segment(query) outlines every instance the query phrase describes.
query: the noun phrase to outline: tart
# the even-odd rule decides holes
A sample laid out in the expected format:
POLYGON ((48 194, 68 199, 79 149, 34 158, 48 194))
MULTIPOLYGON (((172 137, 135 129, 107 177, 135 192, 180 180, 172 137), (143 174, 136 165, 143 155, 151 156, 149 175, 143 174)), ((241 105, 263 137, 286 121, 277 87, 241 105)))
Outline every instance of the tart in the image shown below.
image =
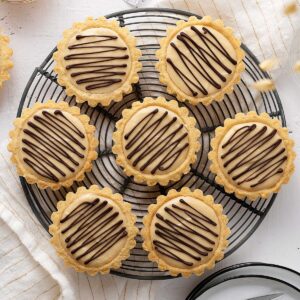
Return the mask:
POLYGON ((116 20, 109 21, 102 16, 98 19, 87 18, 85 22, 79 23, 75 23, 72 28, 65 31, 63 35, 63 39, 58 43, 57 50, 53 57, 56 63, 54 69, 58 76, 58 83, 66 88, 66 94, 69 96, 76 96, 76 101, 80 103, 87 101, 89 105, 94 107, 98 104, 105 106, 109 105, 112 100, 116 101, 121 101, 124 94, 129 94, 132 90, 132 84, 137 82, 139 78, 137 73, 141 68, 141 64, 138 60, 141 55, 141 51, 136 48, 136 40, 125 27, 121 28, 116 20))
POLYGON ((17 166, 18 174, 24 177, 29 184, 37 184, 41 189, 49 188, 56 190, 62 186, 67 187, 71 186, 74 181, 81 181, 84 177, 84 173, 92 170, 92 161, 97 158, 96 148, 98 143, 94 136, 95 127, 89 124, 89 117, 86 115, 81 115, 79 107, 71 107, 65 102, 54 103, 52 100, 45 103, 36 103, 32 108, 23 110, 21 117, 16 119, 14 123, 15 127, 10 133, 10 142, 7 149, 12 153, 11 161, 17 166))
POLYGON ((10 77, 8 70, 12 68, 13 66, 13 64, 11 60, 10 59, 13 53, 12 49, 10 49, 8 45, 9 41, 9 38, 6 36, 0 34, 0 89, 4 81, 8 80, 10 77))
POLYGON ((136 244, 135 239, 138 230, 135 226, 135 217, 131 212, 131 207, 129 203, 124 202, 120 194, 113 194, 109 188, 100 189, 98 186, 94 185, 87 189, 84 187, 79 187, 76 193, 68 193, 65 201, 58 202, 57 209, 51 216, 53 224, 49 226, 49 231, 52 236, 51 241, 56 250, 58 255, 63 259, 66 265, 73 268, 78 272, 85 272, 92 276, 98 273, 106 274, 112 269, 116 269, 120 267, 121 261, 126 259, 129 255, 130 251, 136 244))
POLYGON ((289 138, 287 128, 282 128, 279 120, 273 119, 267 114, 263 113, 259 115, 254 112, 250 112, 246 114, 240 113, 235 116, 235 119, 226 119, 224 123, 224 127, 218 127, 215 133, 215 137, 211 142, 212 149, 208 156, 211 161, 211 170, 216 176, 216 182, 224 187, 226 192, 235 194, 238 198, 242 199, 246 196, 250 200, 255 200, 260 197, 263 198, 268 198, 270 194, 278 192, 282 184, 288 182, 290 177, 294 170, 294 162, 295 154, 293 150, 294 142, 289 138))
POLYGON ((200 132, 195 126, 196 120, 188 115, 188 110, 185 108, 180 108, 175 100, 167 101, 162 97, 157 98, 145 98, 143 102, 134 102, 131 109, 125 109, 122 114, 123 118, 116 123, 116 130, 113 135, 113 139, 115 143, 112 150, 117 157, 116 162, 123 168, 126 175, 133 176, 136 183, 145 183, 150 186, 157 184, 167 185, 169 181, 176 181, 180 179, 183 174, 187 174, 190 169, 190 165, 196 161, 196 154, 200 147, 199 138, 200 132))
POLYGON ((175 28, 168 28, 167 36, 161 40, 159 49, 156 54, 159 61, 156 67, 160 74, 160 81, 167 86, 168 93, 176 95, 177 99, 181 101, 187 100, 194 105, 201 103, 208 106, 213 100, 218 101, 223 100, 225 94, 232 92, 234 85, 239 82, 241 73, 245 68, 243 63, 244 53, 240 46, 240 41, 233 36, 232 29, 224 26, 220 19, 213 21, 211 17, 206 16, 201 19, 191 16, 187 22, 180 20, 175 28))
POLYGON ((185 187, 178 192, 175 190, 170 190, 166 196, 158 196, 156 204, 149 205, 148 212, 143 221, 144 227, 141 232, 144 239, 143 248, 149 252, 148 259, 157 263, 160 270, 167 271, 173 276, 180 274, 187 277, 193 274, 200 275, 207 269, 212 269, 217 261, 221 260, 224 256, 224 251, 228 244, 227 238, 231 232, 227 226, 228 218, 222 214, 222 205, 214 203, 212 195, 204 196, 201 190, 191 191, 185 187))

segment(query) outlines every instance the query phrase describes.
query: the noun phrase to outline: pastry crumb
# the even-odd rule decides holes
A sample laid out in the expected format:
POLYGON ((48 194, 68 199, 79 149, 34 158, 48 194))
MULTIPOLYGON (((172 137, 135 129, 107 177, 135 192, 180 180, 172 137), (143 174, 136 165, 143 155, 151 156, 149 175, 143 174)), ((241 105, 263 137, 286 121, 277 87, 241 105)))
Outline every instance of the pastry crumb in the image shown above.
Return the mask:
POLYGON ((268 71, 276 69, 278 67, 279 63, 278 59, 276 57, 272 57, 274 58, 267 59, 259 64, 260 69, 264 71, 268 71))
POLYGON ((284 14, 287 15, 293 14, 297 12, 298 8, 297 3, 296 1, 293 1, 289 3, 284 6, 284 14))
POLYGON ((300 73, 300 60, 299 60, 295 63, 294 68, 294 70, 295 72, 300 73))
POLYGON ((269 79, 262 79, 255 82, 254 82, 252 86, 257 90, 262 92, 274 90, 275 88, 275 84, 273 80, 269 79))

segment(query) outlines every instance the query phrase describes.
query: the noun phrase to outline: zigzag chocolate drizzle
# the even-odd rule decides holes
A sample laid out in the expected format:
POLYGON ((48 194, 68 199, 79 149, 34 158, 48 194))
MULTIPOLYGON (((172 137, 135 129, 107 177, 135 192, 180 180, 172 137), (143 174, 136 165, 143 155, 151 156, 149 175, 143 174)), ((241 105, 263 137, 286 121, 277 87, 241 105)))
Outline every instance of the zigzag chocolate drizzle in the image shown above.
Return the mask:
POLYGON ((86 201, 79 205, 59 222, 62 224, 61 233, 64 235, 66 246, 69 250, 76 260, 81 260, 86 265, 98 258, 105 253, 120 240, 127 236, 127 232, 122 220, 117 220, 119 213, 106 200, 102 201, 98 198, 90 202, 86 201))
POLYGON ((173 165, 184 150, 189 146, 188 139, 188 134, 183 124, 177 122, 178 118, 175 116, 165 123, 164 121, 168 116, 168 111, 163 111, 156 108, 149 113, 135 126, 130 130, 132 131, 126 133, 124 137, 126 142, 125 149, 129 152, 127 156, 128 160, 132 159, 133 166, 137 167, 142 171, 149 167, 151 168, 151 174, 155 174, 158 170, 162 171, 167 170, 173 165), (179 145, 182 141, 186 141, 183 145, 179 145))
POLYGON ((34 170, 38 174, 43 177, 55 182, 59 181, 57 173, 64 177, 67 175, 62 168, 64 167, 71 172, 75 172, 75 168, 79 165, 80 160, 84 159, 84 154, 86 149, 83 143, 85 136, 69 119, 63 112, 59 110, 51 111, 43 110, 40 115, 34 116, 32 121, 28 121, 28 128, 23 130, 24 136, 22 140, 22 151, 27 154, 23 161, 34 170))
POLYGON ((204 95, 209 95, 206 86, 209 85, 214 87, 217 89, 221 89, 221 83, 226 81, 226 77, 222 73, 232 74, 233 69, 226 66, 223 62, 227 61, 234 67, 238 62, 233 58, 230 55, 221 43, 211 31, 206 26, 199 29, 192 25, 190 29, 196 33, 197 39, 192 39, 187 33, 183 32, 177 35, 177 39, 180 43, 175 44, 173 41, 170 45, 176 52, 177 54, 176 60, 173 60, 169 57, 167 57, 167 63, 173 68, 177 75, 188 89, 194 97, 200 93, 204 95), (177 62, 182 62, 184 66, 180 66, 177 62), (214 65, 214 62, 217 66, 217 69, 214 65))
POLYGON ((166 215, 164 218, 160 213, 155 213, 158 220, 155 224, 155 233, 157 237, 153 241, 156 251, 172 259, 190 267, 213 251, 216 238, 220 235, 212 228, 218 226, 214 221, 205 215, 183 199, 179 199, 179 204, 173 204, 164 208, 166 215), (185 258, 181 255, 184 254, 185 258))
POLYGON ((250 183, 250 187, 256 187, 263 183, 274 176, 283 172, 282 165, 287 159, 282 141, 280 138, 276 138, 277 130, 275 129, 268 133, 267 130, 267 126, 264 126, 259 129, 256 124, 251 125, 246 125, 238 129, 221 147, 227 151, 220 157, 223 159, 223 166, 228 170, 228 174, 233 174, 232 178, 239 185, 246 182, 250 183), (269 146, 265 146, 266 142, 270 142, 269 146))
POLYGON ((84 40, 84 42, 80 42, 69 46, 70 54, 65 56, 64 60, 72 62, 66 66, 66 70, 72 70, 71 77, 75 78, 79 76, 81 77, 75 81, 78 84, 83 84, 86 90, 91 90, 110 86, 117 83, 121 82, 125 76, 129 55, 125 54, 120 54, 121 51, 126 53, 127 47, 116 46, 114 41, 120 39, 116 36, 110 35, 77 35, 75 39, 79 41, 84 40), (82 53, 77 50, 85 49, 82 53), (93 41, 89 38, 98 38, 93 41), (80 62, 76 64, 76 60, 80 60, 80 62), (112 42, 109 44, 104 42, 112 42), (115 55, 114 52, 118 52, 115 55))

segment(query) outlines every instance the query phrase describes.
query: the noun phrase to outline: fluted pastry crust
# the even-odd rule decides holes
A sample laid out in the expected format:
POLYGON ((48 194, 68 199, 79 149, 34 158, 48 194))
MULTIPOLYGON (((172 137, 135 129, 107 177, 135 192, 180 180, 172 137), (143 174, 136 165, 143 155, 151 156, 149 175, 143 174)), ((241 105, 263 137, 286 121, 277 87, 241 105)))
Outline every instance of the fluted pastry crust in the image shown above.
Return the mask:
MULTIPOLYGON (((89 17, 83 22, 77 22, 73 24, 72 28, 65 30, 63 34, 63 38, 57 45, 58 50, 54 53, 53 58, 56 63, 54 69, 58 76, 58 83, 66 88, 66 94, 69 96, 76 96, 76 102, 81 103, 87 101, 90 106, 94 107, 99 104, 105 106, 109 105, 112 101, 118 102, 122 100, 124 94, 129 94, 132 90, 132 84, 136 83, 139 79, 138 72, 142 66, 139 60, 142 52, 136 48, 136 38, 130 34, 129 30, 125 27, 120 27, 118 21, 114 20, 107 20, 104 16, 96 19, 89 17), (64 64, 64 59, 67 50, 70 44, 70 40, 76 35, 86 30, 95 28, 97 29, 101 28, 109 30, 122 39, 128 49, 130 62, 131 66, 126 77, 122 83, 122 85, 112 91, 103 93, 93 93, 93 90, 81 90, 78 85, 71 82, 71 81, 64 64)), ((106 57, 110 52, 108 51, 102 51, 106 57)))
POLYGON ((157 263, 160 270, 165 271, 167 270, 172 276, 176 276, 181 273, 184 277, 188 277, 193 274, 200 276, 206 270, 211 269, 215 266, 215 262, 221 260, 224 256, 224 251, 228 245, 228 241, 227 239, 230 234, 230 230, 227 225, 228 221, 228 217, 222 214, 222 205, 214 203, 213 197, 210 195, 204 196, 202 191, 198 189, 191 191, 188 187, 183 187, 180 191, 170 190, 166 196, 161 195, 157 199, 157 204, 151 204, 148 208, 148 214, 143 218, 144 227, 141 232, 141 234, 144 240, 143 245, 144 249, 149 252, 148 256, 149 260, 157 263), (174 199, 179 197, 192 197, 194 201, 189 202, 195 204, 200 201, 203 204, 209 207, 214 213, 219 225, 219 233, 216 247, 209 260, 204 263, 199 262, 192 267, 186 268, 176 267, 165 261, 155 248, 151 235, 151 225, 157 212, 161 207, 174 199))
POLYGON ((110 269, 117 269, 121 266, 121 262, 129 257, 130 251, 136 245, 135 238, 138 230, 135 226, 136 217, 131 211, 131 205, 123 201, 122 195, 112 193, 111 189, 106 187, 102 189, 95 185, 93 185, 89 188, 81 187, 77 189, 76 193, 68 193, 65 201, 59 201, 57 204, 57 211, 51 214, 51 219, 53 223, 49 228, 49 231, 52 236, 51 241, 52 244, 56 250, 57 254, 63 259, 66 266, 74 268, 78 272, 85 272, 91 275, 96 275, 97 273, 106 274, 110 272, 110 269), (94 196, 103 197, 112 201, 123 214, 127 233, 126 242, 115 257, 109 262, 98 266, 90 266, 80 263, 67 251, 65 246, 62 241, 62 236, 60 226, 62 217, 65 210, 72 204, 77 201, 80 201, 80 197, 84 197, 90 194, 94 196))
POLYGON ((92 161, 98 157, 96 150, 98 143, 94 136, 95 131, 95 127, 89 124, 89 117, 80 113, 80 109, 75 106, 71 107, 65 102, 60 102, 56 103, 51 100, 44 103, 35 103, 33 107, 23 110, 22 115, 14 121, 14 128, 10 133, 10 142, 8 145, 8 150, 12 153, 11 160, 16 166, 19 175, 24 177, 29 184, 36 184, 42 189, 50 188, 56 190, 62 186, 67 187, 71 186, 74 181, 79 181, 83 180, 85 173, 91 171, 92 167, 92 161), (21 156, 21 136, 24 126, 27 126, 27 122, 37 113, 44 109, 49 110, 59 110, 63 112, 67 112, 78 120, 85 130, 85 139, 87 146, 86 152, 83 163, 78 170, 75 170, 71 176, 65 179, 60 180, 56 182, 46 179, 26 166, 21 156))
POLYGON ((167 101, 164 97, 159 97, 155 99, 147 97, 141 102, 134 102, 131 108, 123 110, 122 115, 122 119, 116 123, 116 130, 113 135, 114 145, 112 150, 117 157, 116 162, 123 168, 126 175, 133 176, 135 181, 139 183, 146 182, 150 187, 158 183, 162 185, 166 185, 171 181, 178 181, 183 174, 187 174, 190 169, 190 165, 196 161, 197 157, 197 152, 200 148, 199 138, 200 136, 200 131, 195 127, 196 121, 193 117, 190 117, 186 108, 177 106, 179 105, 175 100, 167 101), (127 158, 124 152, 124 144, 123 139, 125 134, 124 131, 126 126, 138 111, 148 107, 160 107, 171 112, 179 118, 188 134, 188 138, 189 146, 186 157, 183 163, 178 166, 175 170, 163 172, 159 174, 148 174, 133 166, 127 158))
POLYGON ((211 162, 210 170, 216 175, 215 181, 224 187, 225 191, 229 193, 235 193, 236 196, 241 199, 247 198, 253 201, 260 197, 266 199, 273 193, 277 193, 279 191, 282 184, 286 184, 294 171, 294 160, 296 155, 293 150, 294 142, 288 135, 288 129, 281 127, 281 122, 277 119, 272 119, 266 112, 259 115, 256 112, 252 111, 246 114, 242 113, 237 113, 234 119, 226 119, 223 127, 218 127, 215 132, 215 136, 211 142, 211 147, 212 149, 208 156, 211 162), (287 158, 283 172, 281 173, 280 180, 276 181, 276 185, 259 190, 243 189, 233 182, 225 172, 219 159, 218 151, 224 137, 229 130, 234 126, 246 123, 250 123, 252 122, 264 124, 275 130, 276 129, 278 134, 282 140, 286 153, 287 158))
POLYGON ((13 66, 13 64, 11 60, 11 57, 13 53, 12 49, 8 47, 9 42, 9 38, 7 36, 3 35, 0 34, 0 89, 4 81, 8 80, 10 77, 8 70, 12 68, 13 66))
POLYGON ((225 94, 229 94, 233 91, 234 85, 240 81, 240 74, 244 71, 245 67, 243 62, 244 52, 240 47, 241 43, 233 34, 232 29, 228 27, 224 27, 223 21, 219 19, 214 20, 209 16, 205 16, 201 19, 197 19, 195 16, 191 16, 186 22, 182 20, 178 21, 176 27, 171 27, 167 29, 167 37, 160 39, 160 49, 155 53, 159 61, 156 66, 156 67, 160 74, 160 81, 164 84, 166 84, 168 93, 176 95, 176 98, 181 101, 188 101, 194 105, 201 103, 208 105, 213 101, 219 101, 223 100, 225 94), (176 85, 170 76, 167 70, 167 52, 170 44, 178 33, 190 26, 206 26, 214 30, 222 35, 226 38, 233 48, 236 56, 236 64, 229 80, 222 88, 211 94, 203 95, 200 98, 186 93, 176 85))

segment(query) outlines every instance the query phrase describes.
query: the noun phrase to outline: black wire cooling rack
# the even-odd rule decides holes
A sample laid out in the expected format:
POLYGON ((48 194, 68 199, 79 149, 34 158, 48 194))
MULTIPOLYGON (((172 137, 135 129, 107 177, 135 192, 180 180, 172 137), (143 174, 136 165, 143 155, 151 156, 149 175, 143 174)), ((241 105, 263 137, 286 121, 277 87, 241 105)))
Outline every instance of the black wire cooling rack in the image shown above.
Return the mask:
MULTIPOLYGON (((154 203, 157 196, 166 193, 171 188, 180 189, 184 186, 194 189, 199 188, 206 194, 212 194, 216 202, 222 204, 225 212, 229 218, 229 225, 231 229, 230 244, 224 256, 230 255, 247 240, 260 224, 271 207, 276 196, 275 193, 266 201, 260 199, 254 202, 237 199, 234 195, 225 193, 223 188, 215 183, 213 174, 209 173, 209 162, 207 156, 215 128, 223 124, 224 119, 234 117, 236 113, 249 111, 266 112, 274 118, 278 118, 285 126, 285 119, 283 110, 280 100, 276 91, 256 94, 251 88, 251 84, 255 81, 264 78, 269 78, 268 74, 259 70, 258 61, 245 45, 241 45, 246 53, 245 61, 246 68, 241 81, 236 87, 233 93, 225 96, 225 100, 206 107, 202 105, 193 106, 186 103, 179 103, 179 105, 187 107, 190 113, 197 121, 197 125, 202 132, 201 139, 202 146, 197 160, 192 167, 191 172, 184 176, 181 180, 166 187, 157 185, 153 187, 135 183, 131 178, 126 176, 116 164, 114 155, 111 151, 112 143, 111 136, 114 130, 115 123, 120 117, 123 109, 130 107, 133 101, 140 100, 148 96, 154 97, 163 96, 167 99, 174 99, 174 96, 167 94, 165 86, 160 83, 155 68, 156 59, 155 52, 159 47, 159 39, 165 36, 167 27, 175 25, 177 21, 181 19, 185 20, 193 14, 183 11, 166 9, 134 9, 108 15, 107 18, 113 18, 118 20, 121 26, 126 26, 137 39, 137 45, 141 50, 143 54, 140 60, 144 66, 139 74, 140 78, 139 83, 135 84, 133 92, 128 95, 119 103, 114 103, 107 107, 98 106, 94 108, 89 107, 86 103, 81 105, 76 104, 75 98, 66 96, 64 88, 58 85, 53 68, 52 51, 41 65, 35 69, 24 91, 17 115, 20 116, 24 108, 30 107, 36 102, 43 102, 49 99, 56 101, 65 101, 72 105, 77 105, 81 108, 81 112, 90 116, 92 124, 96 126, 100 145, 98 149, 99 156, 94 164, 92 172, 87 174, 83 182, 76 183, 69 189, 62 188, 54 192, 49 189, 43 190, 38 189, 36 185, 28 185, 24 179, 20 178, 26 196, 31 207, 39 221, 47 230, 50 223, 50 215, 56 208, 57 201, 64 199, 67 192, 74 191, 81 185, 88 186, 95 183, 101 187, 108 186, 115 192, 121 193, 126 201, 132 204, 133 211, 137 216, 137 226, 141 229, 143 216, 147 213, 148 204, 154 203)), ((164 279, 171 278, 167 272, 160 271, 154 263, 148 261, 147 254, 142 248, 142 239, 138 235, 136 247, 132 250, 131 255, 122 265, 120 269, 112 271, 113 274, 139 279, 164 279)))

